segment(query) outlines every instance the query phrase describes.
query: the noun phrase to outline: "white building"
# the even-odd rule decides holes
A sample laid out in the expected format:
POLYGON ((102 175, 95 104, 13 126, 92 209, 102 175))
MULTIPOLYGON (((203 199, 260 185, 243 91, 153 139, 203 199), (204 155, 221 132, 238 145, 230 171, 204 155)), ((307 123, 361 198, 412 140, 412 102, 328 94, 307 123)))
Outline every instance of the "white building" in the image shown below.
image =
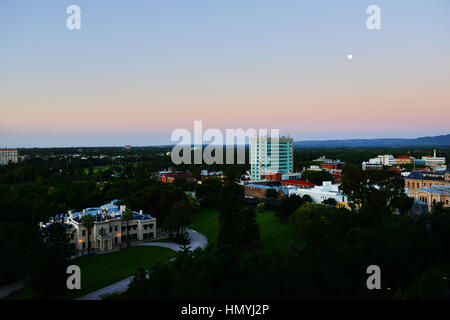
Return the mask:
POLYGON ((383 166, 381 159, 377 157, 378 158, 370 158, 368 162, 364 161, 362 164, 362 170, 380 170, 384 167, 383 166))
POLYGON ((91 241, 91 250, 96 251, 107 251, 121 246, 121 243, 126 242, 127 238, 132 241, 139 241, 150 240, 156 238, 156 218, 141 212, 133 212, 133 219, 128 221, 129 230, 127 232, 127 225, 126 221, 122 221, 122 214, 125 210, 126 206, 118 206, 114 204, 118 201, 114 201, 100 207, 88 208, 80 212, 69 211, 67 214, 63 214, 53 218, 48 224, 40 223, 41 228, 47 227, 50 223, 55 222, 64 223, 68 231, 74 234, 72 242, 77 251, 83 251, 88 249, 88 241, 91 241), (82 223, 82 218, 86 215, 92 215, 94 219, 94 225, 90 234, 90 239, 88 239, 88 232, 82 223))
POLYGON ((334 160, 330 159, 329 159, 324 156, 320 157, 312 161, 321 162, 330 162, 334 160))
POLYGON ((381 164, 385 166, 392 166, 396 164, 396 160, 393 155, 380 155, 376 157, 379 158, 381 160, 381 164))
POLYGON ((18 163, 19 157, 19 153, 17 149, 0 149, 0 165, 6 165, 9 163, 18 163))
POLYGON ((313 202, 317 203, 321 203, 325 200, 330 199, 334 199, 339 205, 347 207, 347 203, 348 201, 346 196, 339 192, 339 184, 334 184, 330 181, 324 181, 322 186, 316 186, 312 188, 306 189, 297 188, 293 187, 289 188, 289 196, 293 195, 293 194, 301 196, 308 195, 312 198, 313 202))
POLYGON ((367 161, 362 163, 362 170, 380 170, 385 166, 395 166, 396 164, 396 160, 393 155, 379 155, 375 158, 372 158, 367 161))
POLYGON ((423 160, 425 161, 425 165, 428 166, 436 166, 445 165, 446 161, 446 158, 444 157, 437 157, 436 153, 436 149, 434 149, 433 157, 429 156, 423 156, 422 159, 423 160))

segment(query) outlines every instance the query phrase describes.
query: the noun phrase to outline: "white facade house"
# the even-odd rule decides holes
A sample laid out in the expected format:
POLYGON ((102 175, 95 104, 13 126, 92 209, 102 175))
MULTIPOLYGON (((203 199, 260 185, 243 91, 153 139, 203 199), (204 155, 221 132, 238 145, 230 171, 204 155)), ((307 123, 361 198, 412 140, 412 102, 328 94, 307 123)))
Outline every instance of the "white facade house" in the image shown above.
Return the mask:
POLYGON ((339 184, 334 184, 330 181, 324 181, 322 186, 316 186, 312 188, 306 189, 299 188, 293 187, 289 188, 289 196, 296 194, 300 196, 309 195, 315 203, 321 203, 325 200, 330 198, 335 200, 339 204, 345 204, 348 202, 346 196, 339 192, 339 184))
POLYGON ((72 242, 76 251, 83 251, 88 249, 88 241, 91 241, 91 250, 96 251, 107 251, 121 246, 121 243, 126 242, 127 238, 132 241, 139 241, 150 240, 156 238, 156 218, 149 215, 133 211, 133 219, 128 221, 128 225, 129 229, 127 231, 127 222, 122 219, 122 215, 126 208, 125 205, 117 206, 114 201, 99 207, 85 209, 81 212, 76 212, 70 211, 66 214, 62 214, 51 219, 47 224, 41 223, 41 229, 46 227, 53 222, 59 222, 64 224, 69 232, 73 233, 74 236, 72 242), (88 230, 83 226, 82 219, 85 215, 91 215, 94 219, 94 225, 90 233, 90 239, 88 239, 88 230))
POLYGON ((445 165, 446 161, 446 158, 444 157, 437 157, 436 150, 435 148, 434 151, 432 158, 431 156, 423 156, 422 159, 423 160, 425 161, 425 165, 428 166, 436 166, 445 165))

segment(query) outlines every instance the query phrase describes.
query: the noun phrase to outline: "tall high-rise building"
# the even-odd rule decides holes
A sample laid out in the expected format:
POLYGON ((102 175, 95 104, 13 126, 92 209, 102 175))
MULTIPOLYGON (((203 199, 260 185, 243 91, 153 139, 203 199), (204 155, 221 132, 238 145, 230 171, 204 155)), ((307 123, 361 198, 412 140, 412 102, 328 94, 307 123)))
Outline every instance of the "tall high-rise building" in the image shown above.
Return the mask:
POLYGON ((19 153, 17 149, 0 149, 0 165, 5 165, 9 163, 9 162, 16 163, 18 162, 19 157, 19 153))
POLYGON ((251 180, 262 180, 266 174, 271 174, 279 172, 283 174, 292 173, 293 171, 293 139, 284 137, 275 138, 267 137, 256 137, 251 139, 250 153, 251 175, 251 180))

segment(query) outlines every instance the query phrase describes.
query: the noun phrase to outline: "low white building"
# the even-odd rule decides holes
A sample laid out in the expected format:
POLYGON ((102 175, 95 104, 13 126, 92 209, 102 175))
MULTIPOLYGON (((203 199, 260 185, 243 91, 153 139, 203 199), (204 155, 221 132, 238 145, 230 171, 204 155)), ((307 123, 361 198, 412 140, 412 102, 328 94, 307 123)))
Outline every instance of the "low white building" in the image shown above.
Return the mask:
POLYGON ((381 170, 383 167, 382 161, 381 159, 377 157, 378 158, 370 158, 368 162, 364 161, 362 164, 362 170, 381 170))
POLYGON ((139 241, 150 240, 156 237, 156 218, 149 215, 133 211, 133 219, 128 221, 129 230, 127 232, 127 222, 122 219, 122 215, 126 208, 125 205, 117 206, 114 201, 99 207, 89 208, 85 209, 81 212, 76 212, 70 211, 66 214, 62 214, 54 218, 49 222, 40 224, 41 228, 44 228, 53 222, 58 222, 62 223, 66 226, 68 231, 74 234, 73 241, 74 248, 78 251, 83 251, 88 249, 88 241, 91 241, 91 251, 107 251, 121 246, 121 243, 126 242, 127 238, 132 241, 139 241), (82 225, 82 218, 86 215, 92 215, 94 219, 94 225, 90 233, 90 239, 88 239, 88 230, 82 225))
POLYGON ((312 188, 306 189, 299 188, 293 187, 289 188, 289 196, 294 195, 304 196, 305 195, 309 195, 313 201, 313 202, 317 203, 321 203, 325 200, 329 199, 333 199, 337 202, 338 206, 348 207, 348 201, 346 196, 339 192, 339 184, 334 184, 330 181, 324 181, 322 186, 316 186, 312 188))
POLYGON ((362 170, 371 170, 375 169, 379 170, 383 168, 383 166, 392 166, 396 165, 396 160, 393 155, 379 155, 375 158, 372 158, 367 161, 362 163, 362 170))
POLYGON ((445 165, 446 161, 446 158, 444 157, 437 157, 436 150, 435 148, 434 151, 433 156, 423 156, 422 159, 423 160, 425 161, 425 165, 428 166, 436 166, 445 165))

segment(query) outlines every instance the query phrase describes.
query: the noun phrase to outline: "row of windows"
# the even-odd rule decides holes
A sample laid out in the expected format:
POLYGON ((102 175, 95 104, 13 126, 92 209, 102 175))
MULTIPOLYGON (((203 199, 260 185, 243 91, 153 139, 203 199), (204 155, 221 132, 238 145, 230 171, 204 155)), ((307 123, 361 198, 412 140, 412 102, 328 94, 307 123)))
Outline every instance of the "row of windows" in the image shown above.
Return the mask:
MULTIPOLYGON (((142 227, 146 230, 149 229, 153 229, 154 224, 147 224, 142 227)), ((116 232, 118 231, 118 227, 117 225, 113 227, 111 226, 109 227, 109 231, 110 233, 114 231, 113 230, 116 232)), ((104 229, 103 227, 99 229, 99 234, 103 235, 104 234, 106 233, 105 227, 104 229)), ((130 230, 137 230, 137 225, 132 225, 134 226, 130 226, 130 230)), ((82 232, 81 231, 83 237, 87 235, 87 230, 83 229, 82 232)), ((124 231, 126 231, 126 226, 122 226, 121 229, 122 233, 124 231)))
MULTIPOLYGON (((428 203, 428 197, 419 196, 419 198, 418 196, 419 200, 424 201, 422 202, 428 203)), ((436 199, 432 199, 432 203, 435 204, 437 203, 436 199)), ((450 200, 446 199, 445 204, 448 205, 449 205, 449 201, 450 200)))
MULTIPOLYGON (((410 181, 406 182, 406 187, 411 188, 419 188, 421 187, 419 182, 415 183, 413 182, 408 182, 410 181)), ((435 182, 431 182, 425 183, 427 182, 423 182, 423 187, 430 187, 435 184, 439 184, 435 182)))

